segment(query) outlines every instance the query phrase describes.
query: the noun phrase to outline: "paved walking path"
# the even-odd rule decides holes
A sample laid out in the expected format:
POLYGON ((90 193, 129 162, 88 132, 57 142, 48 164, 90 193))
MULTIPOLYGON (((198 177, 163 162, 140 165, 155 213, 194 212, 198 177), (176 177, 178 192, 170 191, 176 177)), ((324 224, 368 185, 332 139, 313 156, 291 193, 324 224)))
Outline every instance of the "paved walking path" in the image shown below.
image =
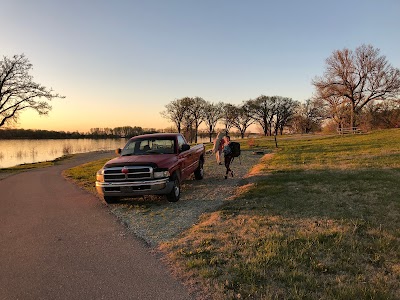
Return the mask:
POLYGON ((158 299, 191 299, 186 289, 168 273, 167 269, 150 251, 143 243, 134 238, 94 196, 82 190, 63 178, 61 174, 62 170, 111 154, 79 154, 61 165, 26 172, 10 176, 0 181, 0 299, 158 299))

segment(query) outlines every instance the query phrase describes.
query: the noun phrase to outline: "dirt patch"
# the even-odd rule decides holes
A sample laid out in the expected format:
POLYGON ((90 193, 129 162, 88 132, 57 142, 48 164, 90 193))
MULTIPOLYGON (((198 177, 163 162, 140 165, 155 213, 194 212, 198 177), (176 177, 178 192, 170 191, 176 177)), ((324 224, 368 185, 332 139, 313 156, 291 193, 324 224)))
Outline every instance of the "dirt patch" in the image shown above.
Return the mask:
POLYGON ((198 181, 193 178, 183 182, 181 199, 175 203, 170 203, 163 197, 148 196, 148 197, 127 200, 123 200, 117 204, 110 205, 111 211, 127 226, 129 230, 142 239, 151 246, 155 246, 162 242, 168 241, 175 237, 180 233, 196 224, 203 213, 213 211, 222 205, 225 201, 229 201, 238 192, 238 188, 249 184, 248 180, 244 179, 253 166, 257 165, 262 157, 259 155, 255 155, 250 151, 242 151, 240 158, 236 158, 232 163, 231 168, 234 172, 234 176, 224 180, 225 170, 225 166, 217 164, 212 154, 207 154, 205 165, 205 175, 204 179, 198 181))

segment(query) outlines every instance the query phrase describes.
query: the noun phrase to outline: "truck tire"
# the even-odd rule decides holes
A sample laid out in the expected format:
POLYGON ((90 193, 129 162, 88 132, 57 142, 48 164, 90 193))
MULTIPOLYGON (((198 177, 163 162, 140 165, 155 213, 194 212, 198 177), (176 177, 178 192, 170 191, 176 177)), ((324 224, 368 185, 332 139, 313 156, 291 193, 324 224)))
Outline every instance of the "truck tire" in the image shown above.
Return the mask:
POLYGON ((105 202, 109 204, 116 203, 119 201, 119 197, 111 196, 104 196, 104 198, 105 202))
POLYGON ((204 178, 204 164, 203 160, 201 160, 200 159, 199 164, 198 168, 194 171, 195 178, 196 180, 200 180, 204 178))
POLYGON ((168 201, 171 202, 177 202, 180 198, 181 189, 180 186, 180 181, 178 175, 177 176, 175 172, 171 177, 171 179, 174 183, 172 191, 168 194, 166 196, 168 201))

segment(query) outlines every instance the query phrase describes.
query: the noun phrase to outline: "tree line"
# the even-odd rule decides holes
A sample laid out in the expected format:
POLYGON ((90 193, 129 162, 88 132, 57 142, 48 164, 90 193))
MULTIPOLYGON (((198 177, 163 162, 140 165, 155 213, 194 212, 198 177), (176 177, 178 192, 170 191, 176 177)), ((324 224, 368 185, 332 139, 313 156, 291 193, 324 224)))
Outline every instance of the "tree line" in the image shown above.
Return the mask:
POLYGON ((145 134, 160 132, 154 128, 145 129, 139 126, 121 126, 123 127, 107 128, 91 128, 88 134, 88 135, 93 136, 111 137, 126 138, 130 138, 134 136, 145 134))
POLYGON ((197 142, 198 134, 200 125, 204 123, 211 143, 212 136, 215 132, 218 122, 222 123, 224 131, 228 132, 233 128, 237 130, 243 139, 249 126, 256 123, 260 125, 263 130, 264 135, 282 134, 284 126, 290 121, 297 107, 301 106, 300 102, 295 101, 290 98, 278 96, 266 96, 262 95, 257 98, 244 101, 239 105, 235 105, 221 102, 215 103, 207 101, 200 97, 191 98, 187 97, 175 100, 166 105, 164 110, 161 115, 174 123, 178 132, 183 133, 187 136, 190 141, 197 142))
POLYGON ((338 118, 339 110, 330 105, 319 98, 313 98, 302 102, 286 97, 261 95, 255 99, 245 100, 239 105, 220 102, 214 103, 207 101, 200 97, 192 98, 187 97, 174 100, 165 106, 165 110, 161 112, 162 116, 173 122, 177 131, 184 134, 189 141, 197 142, 199 132, 206 132, 211 143, 213 134, 219 131, 231 132, 232 129, 236 130, 243 139, 250 125, 256 124, 261 132, 266 136, 281 135, 285 132, 290 133, 298 133, 305 134, 324 130, 332 132, 340 128, 352 127, 356 126, 365 131, 375 129, 400 128, 400 101, 391 99, 384 101, 374 101, 368 104, 354 116, 349 105, 342 107, 338 118), (206 128, 202 131, 198 130, 202 123, 206 128), (218 124, 222 125, 222 129, 217 128, 218 124))
POLYGON ((4 129, 0 130, 0 139, 75 139, 90 138, 94 139, 107 138, 129 138, 138 135, 158 132, 154 129, 144 129, 141 127, 121 126, 123 127, 109 128, 91 128, 89 132, 81 133, 77 131, 73 132, 57 131, 42 130, 22 129, 4 129))

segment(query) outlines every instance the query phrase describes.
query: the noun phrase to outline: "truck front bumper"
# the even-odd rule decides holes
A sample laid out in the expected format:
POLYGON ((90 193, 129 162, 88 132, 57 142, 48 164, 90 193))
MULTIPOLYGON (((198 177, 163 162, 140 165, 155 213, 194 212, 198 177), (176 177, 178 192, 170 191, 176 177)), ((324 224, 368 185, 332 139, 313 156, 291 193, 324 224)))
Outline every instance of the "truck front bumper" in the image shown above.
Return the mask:
POLYGON ((147 181, 129 182, 102 182, 96 181, 96 189, 98 193, 104 196, 127 197, 132 197, 146 195, 164 195, 169 194, 172 190, 175 183, 167 178, 162 179, 152 180, 147 181))

